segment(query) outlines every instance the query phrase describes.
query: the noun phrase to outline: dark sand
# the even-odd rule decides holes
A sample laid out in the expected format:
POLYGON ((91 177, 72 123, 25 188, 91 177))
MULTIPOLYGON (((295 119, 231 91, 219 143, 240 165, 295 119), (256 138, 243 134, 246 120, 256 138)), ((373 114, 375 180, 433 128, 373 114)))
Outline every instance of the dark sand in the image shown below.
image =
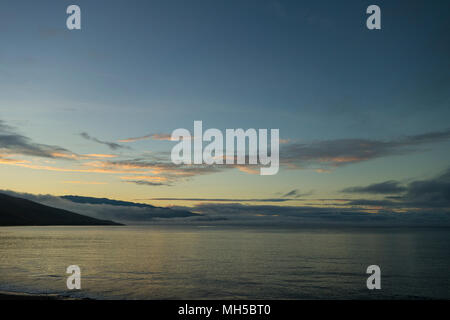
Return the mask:
POLYGON ((70 298, 56 295, 52 294, 53 295, 37 294, 18 293, 12 292, 0 292, 0 300, 53 300, 80 300, 78 299, 70 298))

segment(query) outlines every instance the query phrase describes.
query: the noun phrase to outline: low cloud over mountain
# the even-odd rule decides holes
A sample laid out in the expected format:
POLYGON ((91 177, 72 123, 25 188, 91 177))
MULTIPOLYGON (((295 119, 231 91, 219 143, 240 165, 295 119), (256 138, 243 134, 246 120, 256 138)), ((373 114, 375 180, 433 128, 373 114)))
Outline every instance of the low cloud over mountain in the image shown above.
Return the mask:
POLYGON ((126 223, 146 223, 156 219, 170 219, 192 217, 197 215, 185 209, 176 210, 169 208, 159 207, 143 204, 131 202, 119 201, 101 198, 70 196, 65 196, 61 197, 49 195, 36 195, 25 193, 18 193, 6 190, 0 192, 12 196, 26 199, 49 206, 70 211, 81 214, 100 219, 104 219, 118 221, 126 223))

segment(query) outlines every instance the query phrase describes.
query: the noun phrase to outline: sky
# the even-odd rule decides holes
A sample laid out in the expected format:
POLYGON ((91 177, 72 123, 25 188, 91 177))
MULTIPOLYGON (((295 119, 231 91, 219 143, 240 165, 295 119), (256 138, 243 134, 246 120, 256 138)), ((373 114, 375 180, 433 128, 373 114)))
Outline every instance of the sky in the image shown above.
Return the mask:
POLYGON ((373 1, 287 1, 277 0, 219 1, 194 0, 186 1, 21 1, 4 0, 0 5, 0 189, 29 194, 72 195, 99 197, 212 212, 223 210, 260 212, 316 210, 311 208, 342 209, 374 214, 408 212, 449 212, 450 102, 450 23, 447 16, 450 6, 449 1, 375 1, 381 9, 382 30, 368 30, 366 9, 373 1), (170 150, 176 144, 167 137, 177 128, 193 129, 194 120, 202 120, 204 128, 276 128, 280 130, 280 172, 272 176, 260 176, 253 168, 244 166, 177 166, 170 162, 170 150), (82 30, 66 29, 66 8, 73 3, 81 7, 82 30))

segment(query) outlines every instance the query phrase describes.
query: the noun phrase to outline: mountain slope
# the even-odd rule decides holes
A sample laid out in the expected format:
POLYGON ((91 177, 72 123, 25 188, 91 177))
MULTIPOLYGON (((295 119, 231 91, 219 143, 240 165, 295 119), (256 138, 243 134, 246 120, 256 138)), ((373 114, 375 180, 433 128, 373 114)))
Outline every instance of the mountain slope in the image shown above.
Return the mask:
POLYGON ((55 208, 44 205, 28 200, 7 195, 0 193, 0 226, 39 226, 62 225, 82 226, 95 225, 122 225, 112 221, 105 220, 101 220, 78 214, 65 210, 55 208))

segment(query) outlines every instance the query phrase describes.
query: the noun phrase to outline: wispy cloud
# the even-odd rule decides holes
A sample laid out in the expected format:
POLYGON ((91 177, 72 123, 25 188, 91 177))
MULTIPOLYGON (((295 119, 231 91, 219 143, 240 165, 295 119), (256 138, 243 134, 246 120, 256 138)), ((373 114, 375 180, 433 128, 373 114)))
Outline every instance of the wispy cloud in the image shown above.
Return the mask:
POLYGON ((436 177, 431 179, 414 181, 408 184, 406 192, 402 200, 412 206, 423 208, 445 208, 450 212, 450 167, 446 172, 436 177))
POLYGON ((132 183, 140 185, 153 186, 162 186, 167 185, 165 186, 171 185, 171 181, 166 177, 162 176, 155 176, 141 175, 138 175, 134 176, 122 176, 121 179, 125 182, 132 183))
POLYGON ((94 161, 83 164, 86 166, 100 169, 101 168, 107 170, 122 172, 128 172, 143 175, 141 174, 159 175, 165 177, 168 181, 191 177, 211 173, 218 172, 221 170, 217 166, 197 165, 177 165, 171 162, 150 161, 142 159, 133 159, 131 160, 105 161, 94 161))
POLYGON ((167 201, 182 201, 205 202, 281 202, 294 201, 298 199, 280 198, 246 198, 248 199, 242 198, 179 198, 165 197, 167 198, 161 197, 163 198, 151 198, 146 200, 167 201))
POLYGON ((385 182, 373 184, 366 186, 361 186, 345 188, 340 192, 349 193, 357 193, 380 194, 396 194, 404 192, 407 189, 397 181, 385 181, 385 182))
MULTIPOLYGON (((185 181, 194 177, 222 172, 226 170, 236 169, 251 174, 259 174, 259 165, 176 165, 170 162, 170 155, 166 152, 156 153, 148 157, 113 160, 118 155, 99 153, 77 154, 61 147, 38 143, 23 135, 17 133, 15 129, 0 120, 0 163, 4 165, 12 165, 31 169, 64 172, 118 174, 128 177, 121 181, 141 185, 154 186, 173 185, 180 181, 185 181), (56 159, 75 160, 71 166, 48 164, 20 159, 21 156, 32 156, 56 159)), ((307 143, 290 143, 283 145, 280 151, 280 162, 283 167, 289 169, 312 169, 317 171, 326 172, 338 167, 378 158, 420 151, 419 147, 429 144, 450 140, 450 130, 445 130, 385 140, 357 139, 343 139, 319 141, 307 143)), ((387 181, 378 184, 348 188, 343 191, 349 193, 384 194, 400 194, 407 189, 396 181, 387 181)), ((105 145, 112 149, 125 147, 113 142, 103 141, 82 132, 82 137, 88 140, 105 145)), ((308 194, 295 189, 284 194, 281 198, 287 198, 298 199, 308 194)), ((156 139, 167 139, 169 135, 156 135, 148 135, 156 139)))
POLYGON ((0 164, 23 164, 30 163, 30 161, 25 160, 13 159, 0 155, 0 164))
POLYGON ((450 129, 439 131, 387 140, 353 139, 342 139, 319 141, 308 143, 294 143, 284 146, 280 151, 280 162, 289 168, 293 169, 308 168, 327 170, 331 168, 388 156, 411 153, 417 151, 417 147, 428 144, 446 141, 450 139, 450 129))
POLYGON ((344 189, 360 193, 383 194, 387 195, 392 194, 397 194, 394 196, 388 196, 384 199, 379 200, 365 199, 359 199, 348 202, 349 205, 364 206, 378 206, 386 209, 399 208, 411 211, 434 211, 438 208, 445 212, 450 212, 450 168, 443 173, 433 178, 422 180, 416 180, 404 185, 397 181, 388 181, 363 187, 355 187, 344 189))
POLYGON ((69 184, 73 184, 90 185, 102 185, 107 184, 106 182, 88 181, 83 181, 75 180, 73 181, 62 181, 62 183, 69 184))
POLYGON ((287 206, 265 205, 250 205, 238 203, 221 204, 219 203, 201 203, 190 209, 195 212, 208 217, 212 220, 223 220, 225 224, 241 224, 282 225, 299 226, 318 225, 322 226, 331 225, 345 226, 346 225, 355 226, 359 225, 372 226, 420 225, 441 226, 450 226, 450 214, 436 213, 410 212, 406 214, 399 214, 394 211, 377 211, 363 210, 356 208, 319 207, 307 206, 287 206))
POLYGON ((120 145, 120 144, 113 142, 104 141, 92 136, 85 132, 81 132, 83 133, 80 133, 80 136, 87 140, 91 141, 108 146, 110 149, 115 150, 119 149, 128 148, 128 147, 120 145))
POLYGON ((143 136, 130 138, 118 140, 118 142, 125 143, 129 143, 138 141, 151 139, 153 140, 157 140, 164 141, 162 140, 170 141, 172 140, 170 134, 150 134, 143 136))
POLYGON ((291 197, 296 198, 296 199, 304 196, 308 196, 314 193, 311 191, 307 193, 301 193, 299 189, 294 189, 282 195, 282 197, 291 197))
POLYGON ((41 157, 48 158, 76 159, 77 155, 62 147, 38 143, 27 137, 16 132, 15 128, 8 125, 0 119, 0 152, 4 154, 11 154, 41 157))
POLYGON ((166 186, 170 184, 161 182, 156 182, 145 180, 126 180, 123 182, 138 184, 136 185, 153 186, 166 186))
POLYGON ((117 155, 109 154, 84 154, 83 156, 90 158, 113 158, 117 157, 117 155))

